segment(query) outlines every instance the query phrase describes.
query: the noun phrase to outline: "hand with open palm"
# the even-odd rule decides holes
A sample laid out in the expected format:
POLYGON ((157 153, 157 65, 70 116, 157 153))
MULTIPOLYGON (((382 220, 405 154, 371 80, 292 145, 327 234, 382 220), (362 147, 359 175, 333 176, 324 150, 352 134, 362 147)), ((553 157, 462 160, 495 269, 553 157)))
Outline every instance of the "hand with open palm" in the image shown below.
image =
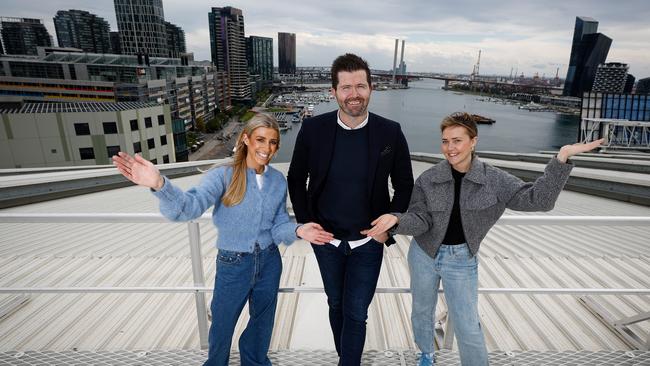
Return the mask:
POLYGON ((587 143, 578 143, 574 144, 566 145, 562 147, 557 155, 557 159, 564 163, 572 156, 581 153, 587 152, 596 148, 601 145, 604 141, 604 139, 600 139, 587 143))
POLYGON ((128 154, 120 151, 118 154, 112 157, 113 163, 124 177, 136 184, 158 190, 162 188, 164 181, 160 173, 154 164, 137 154, 133 157, 128 154))

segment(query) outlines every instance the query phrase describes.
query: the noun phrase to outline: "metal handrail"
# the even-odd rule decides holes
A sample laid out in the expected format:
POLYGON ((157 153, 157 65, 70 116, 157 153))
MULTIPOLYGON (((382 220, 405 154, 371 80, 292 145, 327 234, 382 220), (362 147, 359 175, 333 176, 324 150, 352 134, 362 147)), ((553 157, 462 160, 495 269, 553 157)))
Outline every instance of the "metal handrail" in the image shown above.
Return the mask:
MULTIPOLYGON (((206 286, 200 244, 200 222, 210 222, 213 218, 209 212, 196 219, 187 222, 189 236, 190 254, 193 274, 194 286, 174 287, 0 287, 0 294, 15 293, 193 293, 195 297, 200 344, 202 349, 208 349, 208 324, 205 294, 214 290, 206 286)), ((173 223, 158 213, 0 213, 0 223, 173 223)), ((650 217, 636 216, 557 216, 535 215, 505 215, 497 221, 496 225, 549 225, 560 226, 569 225, 592 226, 636 226, 650 223, 650 217)), ((650 295, 650 289, 565 288, 479 288, 478 292, 484 294, 548 294, 583 295, 587 294, 598 295, 650 295)), ((304 287, 284 287, 278 290, 282 293, 324 293, 323 287, 304 287)), ((410 289, 404 287, 376 288, 376 293, 410 293, 410 289)), ((449 331, 450 340, 453 336, 453 332, 449 331)), ((447 328, 451 329, 449 323, 447 328)))
MULTIPOLYGON (((171 287, 153 286, 155 287, 0 287, 0 294, 5 293, 119 293, 210 293, 214 291, 212 287, 185 286, 171 287)), ((616 288, 499 288, 488 288, 485 287, 477 289, 480 294, 543 294, 566 295, 650 295, 650 289, 616 288)), ((324 293, 324 287, 315 287, 300 286, 296 287, 279 287, 279 293, 324 293)), ((405 294, 411 292, 410 288, 406 287, 378 287, 375 292, 389 294, 405 294)), ((439 288, 438 293, 444 293, 443 289, 439 288)))
MULTIPOLYGON (((171 222, 158 213, 35 213, 0 213, 0 223, 176 223, 180 222, 171 222)), ((614 226, 636 226, 644 224, 650 224, 650 216, 561 216, 539 215, 504 215, 497 221, 496 225, 543 225, 566 226, 570 225, 593 226, 609 225, 614 226)), ((199 217, 188 222, 212 222, 212 217, 211 213, 206 213, 199 217)))

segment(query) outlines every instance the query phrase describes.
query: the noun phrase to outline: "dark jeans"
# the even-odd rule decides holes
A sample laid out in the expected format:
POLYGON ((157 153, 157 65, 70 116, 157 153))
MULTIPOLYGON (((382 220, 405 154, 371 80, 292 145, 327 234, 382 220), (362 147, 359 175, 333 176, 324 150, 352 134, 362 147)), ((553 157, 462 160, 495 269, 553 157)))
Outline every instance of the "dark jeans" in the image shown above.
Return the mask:
POLYGON ((383 244, 372 240, 366 244, 351 250, 347 242, 343 242, 337 247, 331 244, 319 245, 312 245, 318 263, 326 294, 328 298, 330 324, 332 329, 336 349, 340 359, 339 364, 345 366, 352 365, 356 366, 360 365, 366 334, 366 324, 368 309, 374 295, 381 267, 383 255, 383 244))
POLYGON ((274 244, 262 250, 256 245, 253 253, 239 252, 224 250, 218 250, 214 293, 211 306, 212 322, 209 333, 209 346, 208 359, 203 366, 228 366, 231 344, 236 324, 246 301, 249 305, 249 321, 239 340, 240 366, 270 366, 271 362, 267 356, 273 329, 279 283, 282 270, 282 262, 277 246, 274 244))

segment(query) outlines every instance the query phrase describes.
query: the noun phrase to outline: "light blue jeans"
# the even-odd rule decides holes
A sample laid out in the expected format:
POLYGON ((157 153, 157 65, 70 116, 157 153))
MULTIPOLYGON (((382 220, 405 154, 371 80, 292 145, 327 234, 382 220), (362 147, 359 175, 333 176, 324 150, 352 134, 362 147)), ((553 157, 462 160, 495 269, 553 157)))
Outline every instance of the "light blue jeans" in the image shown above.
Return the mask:
POLYGON ((478 312, 478 265, 477 258, 471 254, 467 245, 442 245, 433 259, 413 239, 408 254, 408 259, 411 281, 412 303, 412 312, 411 319, 416 343, 423 353, 434 353, 434 345, 435 309, 438 297, 437 290, 441 280, 448 307, 448 316, 452 319, 462 366, 481 366, 488 365, 488 357, 478 312))

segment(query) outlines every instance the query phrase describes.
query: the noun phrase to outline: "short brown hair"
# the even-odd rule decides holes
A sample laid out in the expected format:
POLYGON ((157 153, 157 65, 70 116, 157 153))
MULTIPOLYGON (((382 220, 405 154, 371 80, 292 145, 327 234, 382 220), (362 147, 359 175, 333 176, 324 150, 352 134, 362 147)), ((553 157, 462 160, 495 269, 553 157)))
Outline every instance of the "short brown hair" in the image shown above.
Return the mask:
POLYGON ((370 70, 368 64, 365 60, 358 56, 350 53, 345 54, 340 56, 335 59, 331 67, 331 73, 332 87, 336 89, 339 81, 338 78, 338 73, 342 71, 348 72, 352 72, 362 70, 366 72, 368 85, 371 86, 371 79, 370 70))
POLYGON ((448 127, 456 126, 460 126, 465 128, 470 138, 474 138, 478 136, 478 131, 476 122, 474 116, 468 113, 464 112, 456 112, 452 114, 445 117, 442 121, 440 125, 441 133, 448 127))

